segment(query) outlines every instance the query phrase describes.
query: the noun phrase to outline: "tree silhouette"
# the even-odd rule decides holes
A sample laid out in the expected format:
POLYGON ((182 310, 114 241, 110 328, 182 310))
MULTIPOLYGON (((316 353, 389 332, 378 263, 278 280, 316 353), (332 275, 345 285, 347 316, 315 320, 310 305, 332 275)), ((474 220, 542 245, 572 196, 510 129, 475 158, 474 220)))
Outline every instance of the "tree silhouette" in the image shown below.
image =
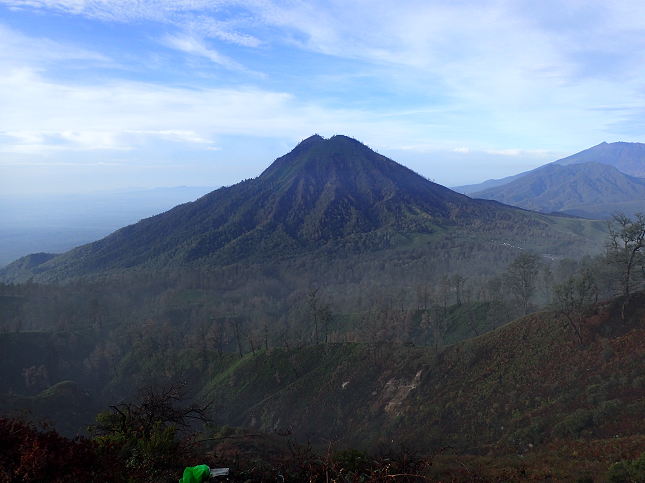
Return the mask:
POLYGON ((645 270, 645 257, 642 250, 645 243, 645 214, 637 212, 635 221, 622 214, 614 214, 607 223, 609 238, 606 245, 608 262, 616 267, 620 272, 621 291, 623 298, 623 303, 620 316, 625 320, 625 308, 629 300, 636 273, 635 268, 640 265, 642 270, 645 270))
POLYGON ((519 255, 510 265, 505 277, 506 285, 509 290, 518 301, 522 308, 522 314, 527 316, 529 309, 529 302, 535 290, 535 281, 538 274, 540 256, 536 253, 525 252, 519 255))

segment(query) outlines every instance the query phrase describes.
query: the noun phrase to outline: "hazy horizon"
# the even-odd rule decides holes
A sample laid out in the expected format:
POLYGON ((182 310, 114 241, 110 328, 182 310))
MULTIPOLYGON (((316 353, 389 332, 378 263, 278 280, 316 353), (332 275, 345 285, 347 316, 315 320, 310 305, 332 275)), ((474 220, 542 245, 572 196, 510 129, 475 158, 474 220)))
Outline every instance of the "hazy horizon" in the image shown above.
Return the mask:
POLYGON ((42 252, 53 253, 62 253, 78 246, 98 240, 123 227, 168 210, 179 204, 193 201, 218 187, 181 187, 162 187, 151 189, 136 188, 77 193, 67 193, 15 196, 0 193, 0 268, 25 255, 42 252))

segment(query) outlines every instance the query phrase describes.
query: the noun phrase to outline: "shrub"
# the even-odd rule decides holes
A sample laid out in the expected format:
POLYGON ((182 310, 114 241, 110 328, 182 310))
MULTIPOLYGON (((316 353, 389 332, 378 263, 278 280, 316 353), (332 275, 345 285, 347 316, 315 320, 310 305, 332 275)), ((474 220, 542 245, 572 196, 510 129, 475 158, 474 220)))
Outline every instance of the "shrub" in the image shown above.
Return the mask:
POLYGON ((607 480, 612 483, 641 483, 645 482, 645 452, 637 460, 623 460, 612 465, 610 467, 607 474, 607 480))
POLYGON ((73 481, 90 481, 100 483, 118 481, 122 479, 126 470, 119 460, 113 447, 109 445, 100 447, 93 441, 86 438, 78 437, 72 440, 62 436, 45 424, 39 427, 30 422, 2 417, 0 421, 0 482, 27 481, 46 481, 54 483, 73 481))
POLYGON ((114 405, 98 415, 96 425, 90 428, 91 432, 97 435, 96 440, 101 446, 111 445, 119 448, 121 458, 127 462, 128 468, 142 472, 157 471, 186 464, 194 454, 195 447, 190 429, 192 421, 210 422, 209 414, 210 404, 200 405, 182 405, 182 400, 185 396, 183 383, 166 388, 145 387, 139 394, 139 401, 114 405), (183 438, 178 434, 183 431, 185 433, 183 438))

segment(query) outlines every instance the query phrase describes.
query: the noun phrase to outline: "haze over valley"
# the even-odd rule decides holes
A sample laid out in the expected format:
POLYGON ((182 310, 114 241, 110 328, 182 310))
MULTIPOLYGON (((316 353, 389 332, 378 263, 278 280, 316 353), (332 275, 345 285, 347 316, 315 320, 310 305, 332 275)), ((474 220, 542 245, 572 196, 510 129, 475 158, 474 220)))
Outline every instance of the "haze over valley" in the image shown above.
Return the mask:
POLYGON ((77 246, 100 239, 122 227, 170 209, 176 205, 194 200, 214 189, 203 187, 177 187, 173 188, 139 189, 135 188, 84 193, 37 195, 8 195, 0 196, 0 268, 29 253, 61 253, 77 246))

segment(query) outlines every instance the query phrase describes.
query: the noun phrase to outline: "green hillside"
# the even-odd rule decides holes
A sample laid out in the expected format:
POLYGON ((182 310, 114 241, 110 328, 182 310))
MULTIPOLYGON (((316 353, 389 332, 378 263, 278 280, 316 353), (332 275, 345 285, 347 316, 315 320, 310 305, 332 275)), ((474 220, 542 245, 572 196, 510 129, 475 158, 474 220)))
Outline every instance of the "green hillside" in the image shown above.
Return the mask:
MULTIPOLYGON (((221 422, 265 430, 277 427, 292 427, 301 434, 315 434, 320 438, 332 438, 342 435, 343 440, 363 448, 393 439, 409 441, 428 450, 447 444, 477 452, 489 447, 504 448, 513 447, 520 452, 561 439, 616 442, 616 434, 625 439, 644 434, 645 422, 645 371, 640 362, 645 356, 645 340, 642 323, 645 314, 642 294, 627 323, 620 321, 619 303, 608 303, 589 310, 581 322, 585 342, 582 348, 572 330, 552 313, 535 314, 476 338, 439 349, 378 344, 335 344, 295 349, 275 349, 240 358, 233 355, 213 360, 213 372, 200 383, 202 394, 215 395, 222 405, 221 422)), ((616 454, 606 453, 600 460, 609 461, 616 454)))
MULTIPOLYGON (((316 442, 335 440, 339 444, 368 449, 395 441, 411 444, 421 452, 431 452, 447 444, 468 455, 488 455, 488 464, 501 464, 510 455, 522 455, 538 477, 567 475, 603 471, 620 458, 634 458, 645 449, 645 366, 641 363, 645 358, 645 294, 639 292, 629 306, 626 322, 620 319, 620 299, 588 307, 576 315, 583 338, 582 346, 564 319, 551 311, 534 314, 467 341, 437 348, 383 343, 333 343, 302 347, 278 347, 244 355, 189 350, 179 352, 173 364, 198 398, 215 398, 219 407, 216 420, 222 425, 242 426, 261 433, 271 433, 276 429, 289 428, 302 439, 309 435, 316 442)), ((135 349, 118 363, 119 377, 109 382, 108 391, 132 387, 141 375, 164 370, 169 362, 160 352, 145 353, 135 349)))

